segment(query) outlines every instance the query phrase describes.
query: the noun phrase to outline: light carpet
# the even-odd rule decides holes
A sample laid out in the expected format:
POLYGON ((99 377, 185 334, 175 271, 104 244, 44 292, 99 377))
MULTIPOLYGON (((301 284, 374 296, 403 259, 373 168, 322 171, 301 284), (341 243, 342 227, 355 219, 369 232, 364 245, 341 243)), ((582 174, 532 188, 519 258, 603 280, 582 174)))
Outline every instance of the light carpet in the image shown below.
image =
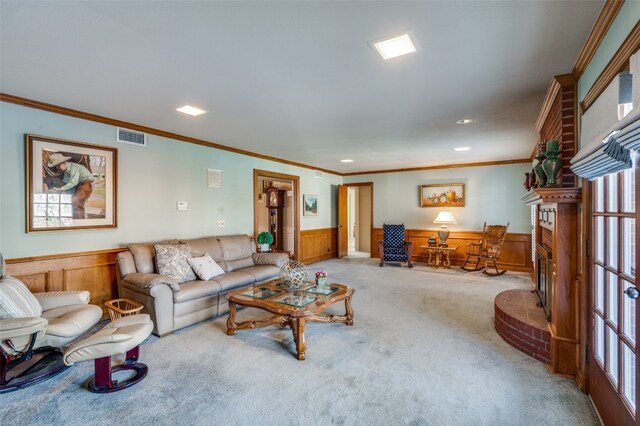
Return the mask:
MULTIPOLYGON (((321 262, 310 266, 310 277, 315 270, 328 270, 330 280, 354 286, 354 326, 312 323, 307 326, 307 360, 297 362, 290 330, 275 327, 238 331, 235 336, 226 336, 226 316, 190 327, 160 339, 152 335, 141 347, 141 360, 149 366, 149 375, 135 387, 114 394, 96 395, 82 387, 92 372, 94 363, 84 362, 42 384, 0 396, 0 425, 59 424, 124 424, 345 425, 595 425, 600 424, 586 396, 579 391, 574 381, 549 374, 545 365, 510 347, 494 330, 494 297, 503 290, 528 287, 531 279, 525 274, 510 273, 494 278, 458 270, 434 270, 418 263, 413 269, 391 265, 379 268, 375 259, 344 259, 321 262)), ((344 304, 331 309, 335 314, 344 312, 344 304)), ((240 311, 239 321, 252 312, 240 311)))

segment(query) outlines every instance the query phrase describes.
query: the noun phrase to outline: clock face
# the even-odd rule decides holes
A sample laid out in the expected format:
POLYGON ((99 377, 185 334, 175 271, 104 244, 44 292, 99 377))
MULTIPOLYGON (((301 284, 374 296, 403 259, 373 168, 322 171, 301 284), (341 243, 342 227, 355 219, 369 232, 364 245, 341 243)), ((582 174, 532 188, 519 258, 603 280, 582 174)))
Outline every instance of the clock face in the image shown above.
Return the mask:
POLYGON ((275 206, 278 204, 277 195, 276 191, 272 191, 270 194, 269 203, 270 205, 275 206))

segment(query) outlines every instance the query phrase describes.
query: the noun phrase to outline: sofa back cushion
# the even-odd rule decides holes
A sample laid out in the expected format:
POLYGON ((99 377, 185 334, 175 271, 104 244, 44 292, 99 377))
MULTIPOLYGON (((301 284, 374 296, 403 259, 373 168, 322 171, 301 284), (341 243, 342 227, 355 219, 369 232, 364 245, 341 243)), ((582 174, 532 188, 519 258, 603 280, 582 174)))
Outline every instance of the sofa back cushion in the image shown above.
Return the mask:
POLYGON ((212 236, 210 237, 205 237, 201 238, 184 240, 181 239, 178 241, 182 244, 188 244, 191 248, 193 258, 194 257, 200 257, 207 254, 225 271, 227 270, 220 244, 217 237, 212 236))
POLYGON ((223 236, 217 237, 220 245, 227 268, 227 272, 229 272, 254 265, 252 255, 256 252, 256 248, 255 244, 248 235, 236 235, 234 236, 223 236))
POLYGON ((155 243, 132 243, 127 246, 133 257, 137 272, 144 273, 156 273, 155 251, 154 246, 156 244, 168 244, 173 245, 178 244, 178 240, 171 240, 167 241, 162 241, 155 243))
POLYGON ((0 319, 40 317, 42 314, 42 308, 38 301, 35 297, 21 281, 13 277, 5 276, 0 281, 0 319))

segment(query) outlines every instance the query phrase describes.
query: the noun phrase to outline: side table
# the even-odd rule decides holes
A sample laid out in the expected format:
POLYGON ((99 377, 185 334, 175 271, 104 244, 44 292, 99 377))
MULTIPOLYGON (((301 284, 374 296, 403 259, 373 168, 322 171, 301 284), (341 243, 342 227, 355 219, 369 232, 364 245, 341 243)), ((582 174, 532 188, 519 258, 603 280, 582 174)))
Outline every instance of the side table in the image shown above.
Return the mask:
POLYGON ((450 269, 450 254, 457 250, 458 246, 440 247, 436 247, 425 245, 423 245, 418 248, 426 251, 429 255, 427 264, 432 267, 437 268, 446 268, 450 269))

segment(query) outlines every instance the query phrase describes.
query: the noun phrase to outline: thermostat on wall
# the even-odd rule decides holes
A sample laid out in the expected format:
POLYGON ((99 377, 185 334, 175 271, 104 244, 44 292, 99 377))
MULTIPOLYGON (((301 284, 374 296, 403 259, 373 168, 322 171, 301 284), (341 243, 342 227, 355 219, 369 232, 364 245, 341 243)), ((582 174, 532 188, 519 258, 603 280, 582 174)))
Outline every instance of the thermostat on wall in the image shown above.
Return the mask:
POLYGON ((177 210, 180 211, 187 211, 188 209, 188 203, 185 201, 178 201, 177 204, 177 210))

